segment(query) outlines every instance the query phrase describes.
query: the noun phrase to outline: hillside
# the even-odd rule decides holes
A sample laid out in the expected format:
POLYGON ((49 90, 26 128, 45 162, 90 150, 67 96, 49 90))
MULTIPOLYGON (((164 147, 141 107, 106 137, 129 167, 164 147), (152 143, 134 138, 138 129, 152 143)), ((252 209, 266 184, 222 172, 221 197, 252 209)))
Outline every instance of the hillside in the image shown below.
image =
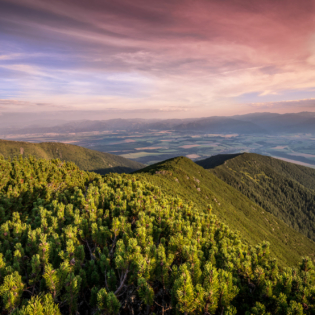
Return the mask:
MULTIPOLYGON (((17 315, 76 315, 80 314, 111 315, 209 315, 264 314, 268 315, 299 314, 315 314, 314 290, 315 269, 311 258, 300 258, 298 266, 283 268, 270 255, 269 244, 265 242, 251 246, 243 242, 238 235, 213 214, 210 206, 203 207, 200 202, 194 203, 194 194, 184 196, 192 199, 188 202, 163 193, 160 188, 151 184, 152 178, 162 179, 166 185, 164 191, 171 182, 190 188, 181 176, 176 182, 173 175, 197 175, 193 180, 203 190, 208 178, 215 180, 214 174, 201 175, 202 169, 187 159, 180 158, 149 168, 147 174, 124 175, 112 174, 104 176, 82 171, 73 163, 64 163, 59 160, 37 160, 32 157, 27 159, 0 160, 0 314, 17 315)), ((213 207, 224 215, 232 209, 225 211, 224 206, 229 206, 230 196, 223 182, 217 179, 217 184, 222 186, 222 193, 228 201, 213 207)), ((251 203, 236 190, 235 197, 242 196, 245 208, 251 203)), ((261 227, 256 218, 251 218, 253 229, 261 227)), ((303 245, 309 245, 313 251, 312 242, 300 244, 300 252, 303 252, 303 245)), ((295 257, 297 251, 292 244, 290 253, 295 257)), ((242 218, 236 212, 229 216, 242 218)), ((265 229, 267 239, 269 234, 268 224, 265 229)), ((304 241, 295 233, 296 240, 304 241)), ((288 231, 289 238, 295 236, 288 231)), ((271 220, 271 215, 264 217, 271 220)), ((169 185, 174 189, 179 187, 169 185)), ((289 250, 288 246, 280 244, 289 250)))
POLYGON ((220 179, 240 191, 250 199, 270 213, 281 219, 291 227, 307 236, 315 241, 315 169, 305 167, 269 157, 250 153, 245 153, 240 155, 220 155, 196 162, 200 165, 209 170, 220 179))
POLYGON ((209 202, 212 205, 214 214, 234 231, 239 231, 241 239, 251 245, 267 240, 271 243, 272 254, 280 260, 281 264, 289 265, 297 263, 302 255, 310 255, 314 258, 315 243, 303 235, 291 228, 281 220, 259 206, 237 190, 226 183, 210 172, 205 171, 202 167, 196 164, 187 158, 179 157, 149 166, 137 172, 141 178, 157 186, 161 187, 162 191, 172 196, 177 196, 187 201, 192 200, 198 209, 205 208, 209 202))
POLYGON ((106 174, 111 172, 122 173, 128 173, 142 168, 146 166, 144 164, 111 154, 88 149, 75 145, 51 142, 41 143, 35 143, 0 140, 0 154, 7 158, 21 155, 26 157, 31 155, 37 158, 51 159, 55 159, 57 158, 63 161, 68 161, 73 162, 81 169, 96 172, 100 174, 106 174))

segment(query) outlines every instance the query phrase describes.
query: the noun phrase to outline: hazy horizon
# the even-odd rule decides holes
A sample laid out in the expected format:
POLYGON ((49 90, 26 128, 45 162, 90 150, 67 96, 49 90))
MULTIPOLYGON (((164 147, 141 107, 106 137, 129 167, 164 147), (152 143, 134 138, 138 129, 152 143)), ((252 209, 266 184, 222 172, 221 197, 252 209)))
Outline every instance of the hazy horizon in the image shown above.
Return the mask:
POLYGON ((123 111, 93 111, 74 110, 70 111, 32 112, 0 112, 0 122, 1 126, 0 129, 11 127, 18 128, 33 125, 39 125, 48 127, 60 125, 70 122, 83 121, 103 121, 116 119, 131 120, 163 121, 176 119, 191 120, 195 120, 216 117, 227 117, 225 118, 233 117, 237 119, 238 116, 257 115, 266 114, 264 115, 273 114, 281 115, 308 114, 313 114, 309 117, 315 117, 315 112, 310 112, 302 111, 295 113, 291 112, 285 113, 275 113, 266 111, 264 112, 252 112, 241 115, 242 114, 236 115, 220 115, 188 117, 165 117, 155 114, 153 118, 151 115, 142 115, 136 112, 129 112, 127 116, 122 115, 123 111))
POLYGON ((126 0, 81 2, 70 0, 47 2, 35 0, 1 0, 0 8, 0 113, 10 112, 21 113, 51 112, 60 112, 61 116, 70 110, 79 113, 89 110, 93 116, 100 111, 112 118, 190 118, 244 114, 254 112, 272 112, 283 113, 290 112, 315 111, 315 0, 301 2, 289 0, 255 2, 248 0, 238 1, 234 0, 162 1, 135 0, 131 2, 126 0))

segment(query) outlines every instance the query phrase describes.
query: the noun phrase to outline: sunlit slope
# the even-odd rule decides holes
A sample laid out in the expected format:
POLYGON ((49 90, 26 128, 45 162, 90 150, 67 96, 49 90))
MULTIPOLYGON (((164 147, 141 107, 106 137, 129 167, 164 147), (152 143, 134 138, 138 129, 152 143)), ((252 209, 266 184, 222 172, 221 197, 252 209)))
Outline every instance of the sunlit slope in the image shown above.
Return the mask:
POLYGON ((210 168, 210 171, 218 177, 241 192, 253 201, 282 220, 294 229, 315 240, 315 169, 310 168, 286 162, 273 158, 256 154, 249 153, 245 153, 237 156, 231 156, 228 160, 226 156, 218 156, 196 162, 206 168, 210 168), (217 161, 221 157, 223 164, 212 168, 213 160, 217 161))
POLYGON ((26 156, 32 155, 37 158, 52 159, 59 158, 60 160, 73 162, 80 168, 84 170, 93 171, 101 174, 105 174, 110 172, 127 173, 144 167, 145 165, 119 156, 88 149, 74 145, 68 144, 49 142, 39 143, 35 143, 12 141, 0 140, 0 154, 7 158, 21 155, 26 156))
POLYGON ((242 239, 250 244, 256 244, 265 240, 270 242, 273 255, 278 258, 281 264, 294 264, 298 262, 301 256, 308 255, 314 257, 315 243, 303 235, 291 228, 281 220, 272 215, 250 200, 244 195, 211 173, 196 164, 189 159, 184 157, 178 157, 145 168, 137 172, 138 176, 143 177, 150 182, 160 187, 166 193, 173 196, 178 196, 186 200, 192 200, 200 209, 204 208, 207 204, 211 204, 213 208, 213 213, 233 230, 238 230, 242 239))

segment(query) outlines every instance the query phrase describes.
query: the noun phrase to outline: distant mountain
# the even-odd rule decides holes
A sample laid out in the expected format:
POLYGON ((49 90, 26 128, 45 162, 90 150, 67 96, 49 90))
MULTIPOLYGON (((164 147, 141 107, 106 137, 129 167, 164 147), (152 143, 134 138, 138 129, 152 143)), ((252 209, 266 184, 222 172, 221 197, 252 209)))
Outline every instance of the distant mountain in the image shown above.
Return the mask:
POLYGON ((255 124, 251 122, 242 121, 227 117, 208 117, 210 118, 205 118, 194 121, 181 124, 175 127, 175 130, 182 131, 189 131, 189 130, 206 132, 209 133, 232 133, 247 134, 268 133, 268 131, 255 124))
POLYGON ((310 118, 300 123, 296 124, 291 127, 291 132, 298 133, 315 133, 315 118, 310 118))
POLYGON ((4 135, 11 134, 34 134, 57 133, 61 134, 70 133, 91 132, 114 131, 124 130, 125 131, 133 131, 166 130, 188 131, 192 131, 212 133, 234 133, 247 134, 266 133, 268 131, 251 122, 246 122, 225 117, 209 117, 211 118, 191 119, 182 120, 180 119, 160 120, 158 121, 135 119, 130 120, 126 119, 117 119, 102 121, 76 121, 49 127, 43 126, 38 126, 34 125, 23 128, 4 128, 0 129, 0 134, 4 135))
POLYGON ((99 120, 79 120, 67 122, 57 121, 56 119, 55 126, 52 120, 48 120, 43 123, 34 120, 31 125, 25 126, 25 123, 21 123, 21 126, 14 125, 11 127, 5 124, 1 124, 0 135, 37 134, 56 133, 60 134, 71 133, 92 132, 115 131, 144 132, 154 130, 175 130, 181 132, 193 131, 198 132, 215 133, 260 134, 291 133, 315 133, 315 113, 304 112, 302 113, 281 114, 269 113, 255 113, 251 114, 230 116, 230 117, 217 116, 201 118, 183 119, 168 119, 164 120, 160 119, 121 119, 99 120))
POLYGON ((171 129, 185 121, 191 121, 191 119, 185 120, 178 119, 162 120, 129 119, 113 119, 109 120, 92 120, 74 121, 47 127, 48 126, 42 126, 34 125, 22 128, 0 128, 0 134, 6 135, 7 134, 21 134, 44 133, 62 133, 60 134, 69 133, 90 132, 115 131, 123 130, 128 131, 143 131, 152 129, 155 130, 160 130, 171 129))
POLYGON ((204 209, 209 204, 211 204, 213 213, 217 215, 218 219, 228 225, 231 229, 239 231, 239 234, 242 240, 249 244, 255 244, 267 239, 271 244, 272 254, 285 264, 294 264, 299 260, 301 255, 312 255, 315 250, 315 243, 286 224, 281 220, 252 201, 238 190, 232 187, 215 175, 215 172, 207 172, 201 167, 189 159, 184 157, 178 157, 149 166, 136 172, 135 175, 141 180, 146 181, 161 188, 166 193, 170 196, 182 198, 183 202, 192 201, 198 209, 204 209))
POLYGON ((119 156, 92 150, 81 147, 75 145, 51 142, 41 143, 35 143, 0 140, 0 155, 2 155, 6 158, 12 158, 19 155, 26 156, 32 155, 38 158, 51 159, 55 159, 57 158, 64 161, 73 161, 80 169, 96 172, 100 174, 104 174, 112 172, 121 173, 128 173, 145 167, 145 165, 119 156))
POLYGON ((225 182, 238 190, 250 199, 270 213, 276 216, 293 228, 315 241, 315 169, 310 168, 269 157, 250 153, 245 153, 238 155, 217 155, 204 160, 198 161, 197 163, 225 182))
POLYGON ((315 126, 314 122, 315 118, 315 113, 309 112, 303 112, 299 113, 290 113, 286 114, 268 113, 256 113, 244 115, 237 115, 232 117, 239 120, 253 123, 271 132, 284 133, 315 133, 315 126))

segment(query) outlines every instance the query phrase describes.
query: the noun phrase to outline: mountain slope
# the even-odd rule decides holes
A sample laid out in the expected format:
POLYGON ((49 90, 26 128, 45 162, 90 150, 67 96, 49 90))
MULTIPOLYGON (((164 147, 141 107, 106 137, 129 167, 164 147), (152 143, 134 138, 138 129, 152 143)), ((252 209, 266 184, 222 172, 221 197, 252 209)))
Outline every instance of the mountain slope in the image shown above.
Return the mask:
POLYGON ((64 161, 70 161, 75 163, 80 168, 84 170, 93 171, 101 174, 105 174, 110 172, 127 173, 145 167, 143 164, 118 156, 89 149, 69 144, 49 142, 45 143, 33 143, 13 141, 0 140, 0 155, 2 155, 6 158, 22 155, 27 156, 31 155, 37 158, 52 159, 58 158, 64 161))
MULTIPOLYGON (((139 175, 111 174, 105 176, 80 170, 73 162, 62 163, 58 160, 38 160, 33 157, 10 161, 0 157, 0 310, 3 315, 76 315, 80 314, 117 315, 207 315, 263 314, 268 315, 310 315, 315 313, 314 285, 315 279, 315 268, 310 257, 299 258, 299 265, 282 268, 270 254, 270 248, 267 242, 250 246, 242 241, 237 234, 215 216, 209 207, 199 208, 191 202, 186 203, 163 193, 159 187, 154 186, 139 175)), ((177 167, 192 167, 193 173, 201 168, 186 160, 176 159, 170 162, 175 172, 177 167)))
POLYGON ((290 226, 315 241, 315 171, 314 169, 286 162, 273 158, 256 154, 249 153, 245 153, 237 156, 232 155, 227 159, 228 154, 224 156, 220 155, 196 162, 200 165, 209 170, 219 178, 228 184, 237 189, 257 204, 282 220, 290 226), (222 164, 213 168, 213 162, 221 159, 222 164))
POLYGON ((206 172, 203 168, 193 162, 189 159, 183 157, 179 157, 149 166, 141 170, 136 172, 137 175, 159 187, 169 195, 178 196, 186 201, 191 200, 196 204, 196 207, 201 209, 211 204, 213 208, 213 213, 233 230, 238 230, 242 239, 250 244, 255 244, 266 240, 270 242, 273 255, 279 259, 285 265, 292 264, 296 264, 301 256, 308 255, 313 255, 315 248, 315 243, 303 235, 291 228, 281 220, 277 218, 263 209, 237 190, 220 179, 210 172, 206 172))

